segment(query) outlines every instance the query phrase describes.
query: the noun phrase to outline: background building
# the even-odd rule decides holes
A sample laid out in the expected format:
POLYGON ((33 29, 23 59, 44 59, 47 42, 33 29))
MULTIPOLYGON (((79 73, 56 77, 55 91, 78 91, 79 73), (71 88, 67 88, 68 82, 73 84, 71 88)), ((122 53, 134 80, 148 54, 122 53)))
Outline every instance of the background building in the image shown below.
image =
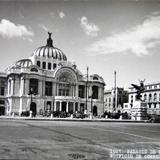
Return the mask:
POLYGON ((114 111, 118 112, 118 110, 122 111, 123 107, 123 103, 129 102, 128 101, 128 91, 124 90, 124 88, 118 88, 117 86, 116 91, 113 87, 111 90, 106 90, 104 94, 104 99, 105 111, 112 112, 114 111))
MULTIPOLYGON (((145 84, 145 90, 142 94, 142 100, 147 103, 147 110, 148 114, 155 114, 160 115, 160 82, 156 83, 153 83, 145 84)), ((132 108, 133 104, 136 99, 136 90, 132 87, 130 87, 129 90, 129 101, 128 108, 132 108)), ((126 106, 127 108, 127 103, 126 106)))
POLYGON ((6 96, 5 96, 7 92, 7 75, 4 73, 0 73, 0 115, 4 115, 5 113, 6 100, 6 96))
POLYGON ((34 114, 38 114, 46 110, 57 111, 63 111, 67 112, 72 113, 76 111, 88 112, 92 112, 95 116, 103 113, 104 109, 104 86, 105 84, 103 78, 96 74, 92 75, 83 75, 77 68, 75 64, 68 61, 66 55, 59 49, 53 46, 53 42, 51 37, 51 33, 49 33, 49 37, 45 46, 39 47, 33 52, 32 56, 27 59, 23 59, 19 60, 14 64, 7 68, 6 72, 2 74, 0 78, 1 80, 0 88, 1 90, 1 99, 0 104, 4 108, 0 110, 5 114, 10 114, 13 112, 20 115, 22 111, 31 110, 34 114), (2 110, 5 108, 5 111, 2 110))

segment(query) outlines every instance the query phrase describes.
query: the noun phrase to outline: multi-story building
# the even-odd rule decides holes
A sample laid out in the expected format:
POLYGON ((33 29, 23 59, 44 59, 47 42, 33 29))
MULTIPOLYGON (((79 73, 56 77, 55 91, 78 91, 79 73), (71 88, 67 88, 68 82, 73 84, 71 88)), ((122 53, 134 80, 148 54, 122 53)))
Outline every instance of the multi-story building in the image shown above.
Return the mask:
POLYGON ((117 86, 116 90, 116 92, 114 88, 113 88, 110 90, 106 90, 104 94, 104 99, 105 111, 111 112, 115 111, 117 112, 118 110, 122 111, 123 107, 123 103, 129 102, 128 101, 128 91, 124 90, 124 88, 118 88, 117 86))
MULTIPOLYGON (((153 83, 145 84, 145 89, 143 93, 142 94, 142 100, 147 103, 147 110, 148 114, 155 114, 160 115, 160 82, 156 82, 158 83, 153 83)), ((129 101, 128 108, 130 108, 131 109, 135 100, 136 100, 136 90, 132 87, 130 87, 129 90, 129 101)), ((126 107, 127 109, 127 105, 126 103, 126 107)))
POLYGON ((0 73, 0 115, 4 115, 5 113, 6 99, 6 95, 5 97, 7 90, 7 80, 6 82, 7 78, 7 75, 4 73, 0 73))
POLYGON ((96 74, 90 75, 88 76, 81 73, 75 64, 68 61, 66 55, 59 49, 54 46, 50 33, 45 46, 39 47, 33 52, 32 56, 26 59, 19 60, 14 64, 7 68, 6 72, 1 75, 0 92, 1 94, 0 99, 1 113, 4 114, 10 114, 13 112, 19 114, 23 111, 30 110, 35 114, 37 114, 48 109, 54 111, 65 111, 71 113, 78 111, 82 111, 91 112, 95 115, 103 114, 104 108, 104 88, 105 84, 103 78, 96 74))

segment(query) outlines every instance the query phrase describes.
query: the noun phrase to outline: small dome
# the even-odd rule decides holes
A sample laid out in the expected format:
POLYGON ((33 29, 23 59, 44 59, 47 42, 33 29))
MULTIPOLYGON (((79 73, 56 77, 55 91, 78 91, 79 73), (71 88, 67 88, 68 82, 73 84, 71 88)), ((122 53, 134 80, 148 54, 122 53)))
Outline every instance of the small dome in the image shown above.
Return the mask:
POLYGON ((32 65, 32 61, 29 59, 23 59, 18 61, 17 61, 14 66, 17 67, 21 67, 19 68, 26 67, 30 67, 32 65))
POLYGON ((65 54, 59 49, 53 46, 53 42, 51 38, 51 33, 48 32, 49 36, 49 38, 47 40, 47 45, 45 46, 40 47, 36 49, 33 53, 34 56, 43 57, 57 59, 60 61, 67 61, 67 58, 65 54))

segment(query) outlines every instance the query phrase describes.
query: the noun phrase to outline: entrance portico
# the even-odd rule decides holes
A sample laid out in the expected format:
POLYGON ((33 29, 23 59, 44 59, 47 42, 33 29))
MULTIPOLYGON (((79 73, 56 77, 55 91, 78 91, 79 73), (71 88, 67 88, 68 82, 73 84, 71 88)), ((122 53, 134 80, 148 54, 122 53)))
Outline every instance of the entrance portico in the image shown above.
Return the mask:
POLYGON ((63 111, 71 113, 76 112, 74 111, 79 111, 80 109, 80 103, 78 99, 79 98, 73 97, 75 98, 71 97, 66 97, 60 96, 56 96, 55 98, 54 107, 54 111, 63 111))

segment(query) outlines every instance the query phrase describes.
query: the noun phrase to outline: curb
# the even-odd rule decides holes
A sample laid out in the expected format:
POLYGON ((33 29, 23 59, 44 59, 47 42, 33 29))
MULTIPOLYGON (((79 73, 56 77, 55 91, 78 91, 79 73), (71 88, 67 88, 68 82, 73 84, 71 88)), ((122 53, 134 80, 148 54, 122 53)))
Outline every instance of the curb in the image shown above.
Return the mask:
POLYGON ((126 120, 110 119, 76 119, 72 118, 74 119, 68 118, 34 118, 18 117, 0 117, 0 120, 21 120, 36 121, 70 121, 74 122, 72 121, 77 122, 122 122, 126 123, 124 122, 129 123, 146 123, 149 121, 145 120, 126 120))

